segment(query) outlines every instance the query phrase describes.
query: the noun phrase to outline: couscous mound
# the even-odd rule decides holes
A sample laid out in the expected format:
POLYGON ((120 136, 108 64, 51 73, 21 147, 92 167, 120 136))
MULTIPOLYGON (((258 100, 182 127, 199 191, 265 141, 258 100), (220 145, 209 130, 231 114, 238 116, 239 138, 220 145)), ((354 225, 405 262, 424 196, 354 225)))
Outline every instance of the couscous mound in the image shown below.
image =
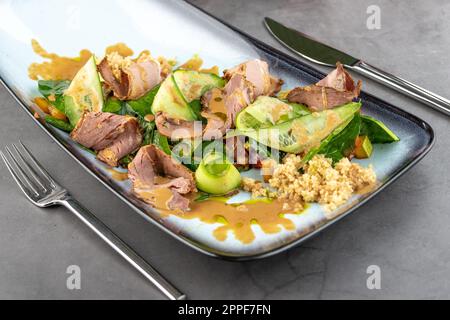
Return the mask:
POLYGON ((291 202, 307 203, 316 202, 323 205, 328 212, 334 210, 339 206, 343 204, 356 192, 362 189, 375 184, 376 180, 376 175, 372 167, 365 168, 358 164, 350 162, 348 158, 343 158, 333 166, 332 160, 321 155, 317 155, 304 165, 301 156, 290 154, 283 159, 283 163, 276 165, 272 176, 269 180, 268 186, 257 180, 246 178, 243 179, 243 186, 244 190, 252 192, 252 197, 260 197, 262 196, 274 198, 285 199, 291 202))

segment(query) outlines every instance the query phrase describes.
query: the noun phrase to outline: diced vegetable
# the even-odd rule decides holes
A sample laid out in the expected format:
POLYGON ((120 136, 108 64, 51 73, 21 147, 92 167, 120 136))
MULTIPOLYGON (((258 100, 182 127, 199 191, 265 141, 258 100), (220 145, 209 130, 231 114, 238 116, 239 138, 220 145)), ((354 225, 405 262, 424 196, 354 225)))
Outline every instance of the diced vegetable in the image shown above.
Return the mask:
POLYGON ((235 132, 226 136, 246 135, 261 143, 276 149, 291 153, 299 153, 318 144, 332 133, 336 129, 340 126, 349 122, 360 108, 362 104, 353 102, 336 108, 322 111, 290 120, 268 128, 259 129, 255 130, 251 129, 239 129, 235 132))
POLYGON ((34 100, 35 104, 45 113, 49 114, 50 113, 49 108, 50 103, 44 98, 40 97, 36 97, 34 100))
POLYGON ((373 149, 372 144, 368 136, 358 136, 355 142, 355 146, 354 153, 356 158, 361 159, 365 159, 370 157, 373 149))
POLYGON ((371 117, 366 115, 361 115, 362 123, 361 130, 360 134, 363 135, 368 136, 372 143, 389 143, 399 141, 399 137, 394 134, 387 126, 380 121, 371 117))
POLYGON ((57 109, 57 108, 50 104, 48 107, 49 113, 52 117, 57 118, 55 119, 64 120, 64 122, 67 118, 66 115, 57 109))
POLYGON ((225 194, 239 187, 241 181, 241 177, 239 171, 229 161, 226 157, 221 154, 215 153, 210 153, 204 157, 196 171, 195 176, 198 189, 211 194, 225 194))
POLYGON ((45 121, 55 127, 62 130, 67 132, 71 132, 73 130, 73 126, 69 123, 65 121, 58 119, 55 118, 51 116, 47 115, 45 118, 45 121))
POLYGON ((104 103, 102 89, 94 55, 92 56, 83 67, 78 72, 65 92, 64 96, 65 106, 65 112, 71 124, 76 126, 76 124, 85 110, 92 111, 102 111, 104 103))

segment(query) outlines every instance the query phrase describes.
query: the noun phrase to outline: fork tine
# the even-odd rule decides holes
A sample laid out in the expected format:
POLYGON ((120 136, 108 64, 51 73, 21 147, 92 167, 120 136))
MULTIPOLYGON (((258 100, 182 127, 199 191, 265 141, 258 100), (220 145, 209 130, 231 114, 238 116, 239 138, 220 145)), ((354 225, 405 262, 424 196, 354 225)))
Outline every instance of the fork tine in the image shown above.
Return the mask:
POLYGON ((11 174, 16 183, 18 184, 23 193, 29 197, 33 192, 36 197, 38 195, 36 191, 34 189, 30 190, 23 182, 12 166, 12 165, 2 151, 0 151, 0 155, 4 162, 8 170, 11 174))
MULTIPOLYGON (((11 160, 14 165, 18 170, 23 179, 30 188, 38 195, 39 193, 39 191, 35 183, 31 180, 29 176, 20 165, 16 158, 8 146, 5 147, 5 148, 10 157, 11 160)), ((12 166, 11 166, 12 168, 14 167, 12 166)))
POLYGON ((25 145, 19 139, 19 143, 23 149, 26 154, 35 166, 41 173, 49 182, 54 189, 56 187, 56 183, 53 179, 48 173, 39 163, 36 159, 31 153, 25 145))
POLYGON ((42 182, 43 178, 38 175, 38 174, 30 164, 26 160, 15 144, 13 142, 12 146, 20 158, 23 163, 27 168, 30 173, 33 177, 34 179, 41 187, 46 193, 47 189, 42 182))

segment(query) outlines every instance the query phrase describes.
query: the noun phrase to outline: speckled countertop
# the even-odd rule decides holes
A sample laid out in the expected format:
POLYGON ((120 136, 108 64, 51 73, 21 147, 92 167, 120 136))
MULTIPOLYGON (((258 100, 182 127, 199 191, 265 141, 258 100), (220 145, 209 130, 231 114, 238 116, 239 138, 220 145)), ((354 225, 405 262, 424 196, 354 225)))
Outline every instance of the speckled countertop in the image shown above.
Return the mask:
MULTIPOLYGON (((449 118, 366 79, 364 89, 417 115, 432 124, 437 136, 436 145, 426 158, 378 196, 356 212, 298 248, 261 261, 234 263, 209 258, 193 251, 143 220, 80 167, 37 127, 28 118, 4 89, 0 87, 0 98, 3 115, 0 119, 0 146, 19 138, 30 144, 52 173, 83 203, 159 269, 191 298, 241 299, 417 298, 450 298, 450 208, 449 204, 450 184, 450 141, 449 118), (381 269, 381 290, 367 289, 367 267, 375 264, 381 269)), ((193 2, 206 10, 277 48, 283 49, 262 26, 262 17, 269 16, 278 19, 330 44, 363 58, 372 64, 450 98, 449 76, 450 72, 450 3, 444 0, 422 1, 397 1, 379 0, 376 4, 381 8, 381 30, 366 29, 367 8, 373 1, 328 0, 304 1, 299 0, 261 1, 250 0, 242 1, 197 0, 193 2)), ((82 223, 62 208, 43 210, 33 207, 17 190, 5 168, 0 166, 0 298, 121 299, 162 299, 161 295, 82 223), (66 286, 66 270, 69 265, 78 265, 81 269, 81 290, 68 290, 66 286)))

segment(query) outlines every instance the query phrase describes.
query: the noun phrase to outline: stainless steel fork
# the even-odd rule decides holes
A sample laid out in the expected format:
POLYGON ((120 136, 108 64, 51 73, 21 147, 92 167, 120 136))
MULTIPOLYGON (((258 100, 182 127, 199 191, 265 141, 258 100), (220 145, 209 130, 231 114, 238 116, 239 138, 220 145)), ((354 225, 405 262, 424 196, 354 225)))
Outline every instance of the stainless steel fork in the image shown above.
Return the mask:
POLYGON ((12 148, 5 146, 6 154, 0 150, 0 155, 14 179, 29 200, 38 207, 47 207, 57 205, 62 205, 67 208, 79 218, 126 260, 149 280, 165 295, 172 300, 183 300, 187 297, 173 286, 148 263, 93 214, 85 208, 69 194, 67 190, 56 182, 38 162, 21 141, 19 147, 12 143, 12 148))

